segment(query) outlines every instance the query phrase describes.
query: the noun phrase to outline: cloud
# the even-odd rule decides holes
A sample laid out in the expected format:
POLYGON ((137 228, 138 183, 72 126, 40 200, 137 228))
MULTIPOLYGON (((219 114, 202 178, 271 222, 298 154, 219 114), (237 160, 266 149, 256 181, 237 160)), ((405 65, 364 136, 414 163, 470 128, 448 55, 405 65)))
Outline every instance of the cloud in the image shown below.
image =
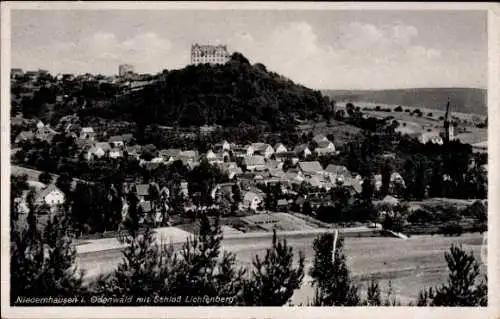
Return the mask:
POLYGON ((332 30, 332 41, 321 40, 311 25, 302 21, 298 21, 278 26, 270 32, 259 37, 243 32, 235 34, 229 41, 229 47, 244 54, 253 62, 261 62, 267 65, 268 69, 281 73, 297 82, 316 88, 341 88, 364 87, 371 88, 383 85, 393 86, 394 80, 380 78, 380 74, 393 75, 403 72, 414 74, 410 69, 420 69, 428 63, 432 63, 440 58, 440 52, 434 48, 428 48, 418 43, 418 31, 414 26, 400 24, 396 25, 380 26, 355 22, 340 27, 336 30, 332 30))
MULTIPOLYGON (((477 78, 477 72, 460 57, 441 58, 444 54, 436 48, 425 45, 419 38, 419 32, 414 26, 402 24, 388 25, 379 25, 356 22, 339 26, 330 31, 328 36, 319 34, 310 23, 302 21, 296 21, 278 25, 265 33, 258 33, 251 30, 241 30, 220 42, 227 44, 230 51, 239 51, 249 58, 252 63, 260 62, 265 64, 269 70, 280 73, 297 82, 313 88, 349 89, 356 88, 367 89, 421 86, 455 85, 457 81, 468 77, 477 78)), ((133 64, 138 72, 156 73, 164 69, 182 68, 189 63, 189 43, 174 42, 154 32, 145 32, 131 35, 125 38, 118 38, 114 33, 98 32, 80 40, 47 45, 30 51, 22 50, 16 52, 15 59, 25 62, 23 67, 46 68, 54 72, 94 73, 117 74, 118 64, 125 63, 133 64)))
POLYGON ((185 58, 188 48, 179 56, 179 50, 175 51, 170 41, 152 32, 141 33, 121 40, 111 33, 98 32, 90 36, 74 41, 57 43, 38 48, 38 52, 24 52, 22 58, 34 64, 42 65, 56 72, 95 73, 103 73, 112 74, 117 73, 118 65, 122 63, 130 63, 134 65, 137 71, 155 73, 160 71, 168 64, 180 67, 190 60, 185 58))

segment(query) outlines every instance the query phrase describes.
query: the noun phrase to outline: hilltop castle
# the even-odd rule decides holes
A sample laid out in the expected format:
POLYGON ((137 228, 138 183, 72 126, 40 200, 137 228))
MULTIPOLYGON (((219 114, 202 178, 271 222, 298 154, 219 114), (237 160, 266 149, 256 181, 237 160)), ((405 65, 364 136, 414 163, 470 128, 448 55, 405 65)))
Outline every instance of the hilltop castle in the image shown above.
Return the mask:
POLYGON ((213 64, 225 64, 229 60, 230 56, 226 45, 203 45, 195 44, 191 46, 191 64, 197 65, 198 64, 206 64, 204 63, 213 64))

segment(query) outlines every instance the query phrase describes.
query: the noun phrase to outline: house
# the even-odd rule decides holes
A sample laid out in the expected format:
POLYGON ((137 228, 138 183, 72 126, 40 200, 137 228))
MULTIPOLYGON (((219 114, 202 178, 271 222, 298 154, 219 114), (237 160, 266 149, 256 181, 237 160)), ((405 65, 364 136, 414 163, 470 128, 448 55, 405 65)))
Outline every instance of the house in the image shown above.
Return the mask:
POLYGON ((419 142, 423 144, 431 143, 433 144, 442 145, 443 143, 443 139, 438 131, 431 131, 429 132, 425 132, 421 133, 416 136, 419 142))
POLYGON ((37 193, 35 199, 35 204, 39 205, 43 205, 45 204, 51 206, 51 207, 57 205, 63 204, 65 201, 65 196, 63 192, 58 188, 54 185, 52 184, 37 193))
POLYGON ((111 158, 116 158, 123 157, 123 151, 117 148, 110 148, 109 151, 108 156, 111 158))
POLYGON ((241 168, 239 167, 230 167, 232 168, 228 168, 225 172, 230 180, 234 179, 238 174, 242 174, 243 172, 241 168))
POLYGON ((216 154, 211 150, 208 150, 206 154, 205 153, 205 157, 209 162, 217 158, 216 154))
POLYGON ((256 170, 257 171, 261 171, 266 169, 264 156, 254 155, 252 156, 246 156, 243 160, 243 164, 245 165, 247 170, 252 171, 256 170))
POLYGON ((37 131, 38 130, 39 130, 45 127, 45 125, 42 121, 38 121, 36 124, 37 131))
POLYGON ((224 140, 220 143, 215 144, 215 150, 220 151, 218 150, 229 151, 231 150, 231 144, 224 140))
POLYGON ((169 162, 177 160, 181 151, 180 149, 163 149, 159 151, 159 156, 163 157, 165 162, 169 162))
POLYGON ((181 182, 180 187, 180 192, 184 197, 188 197, 189 195, 188 186, 188 182, 181 182))
POLYGON ((182 160, 184 162, 192 162, 197 161, 198 157, 198 151, 194 150, 182 150, 184 151, 180 151, 178 155, 178 159, 182 160))
POLYGON ((256 155, 264 156, 266 159, 271 157, 274 152, 274 150, 271 145, 264 143, 252 143, 252 145, 251 145, 254 151, 253 154, 256 155))
POLYGON ((92 141, 96 138, 95 137, 96 133, 95 133, 93 128, 91 127, 82 127, 80 133, 80 139, 88 139, 92 141))
POLYGON ((321 165, 318 161, 311 161, 309 162, 299 162, 299 167, 300 171, 305 175, 303 176, 311 176, 319 174, 319 175, 323 174, 324 171, 321 165))
POLYGON ((46 141, 50 143, 54 137, 54 136, 58 134, 58 132, 57 132, 48 126, 45 126, 37 130, 36 134, 35 132, 35 137, 40 140, 46 141))
POLYGON ((138 184, 133 188, 135 188, 135 192, 138 197, 140 201, 148 201, 150 200, 150 196, 149 189, 150 185, 148 184, 138 184))
POLYGON ((289 202, 285 199, 279 199, 277 202, 277 210, 282 212, 286 212, 288 209, 289 202))
POLYGON ((271 169, 268 169, 269 175, 272 177, 282 178, 285 174, 285 172, 280 168, 275 168, 271 169))
POLYGON ((321 141, 317 143, 317 146, 314 151, 316 154, 320 156, 323 155, 335 153, 335 147, 333 143, 327 140, 325 141, 321 141))
POLYGON ((125 133, 127 134, 123 134, 122 133, 121 138, 125 145, 127 145, 131 143, 134 139, 133 134, 129 133, 125 133))
POLYGON ((318 145, 321 142, 325 142, 329 141, 327 137, 326 136, 322 134, 318 134, 313 137, 313 141, 317 143, 318 145))
POLYGON ((269 170, 274 169, 282 169, 284 164, 285 163, 275 160, 268 159, 265 164, 267 169, 269 170))
POLYGON ((33 132, 29 131, 23 131, 19 133, 15 139, 15 142, 16 144, 21 142, 24 141, 32 140, 33 139, 35 135, 33 132))
POLYGON ((140 145, 136 145, 132 146, 127 146, 125 149, 129 157, 134 158, 138 160, 140 158, 141 152, 142 150, 140 145))
POLYGON ((274 147, 275 153, 282 153, 287 152, 287 148, 281 143, 277 143, 274 147))
POLYGON ((330 177, 330 180, 334 181, 336 178, 349 176, 351 175, 349 171, 346 166, 331 164, 330 164, 326 167, 325 172, 325 174, 330 177))
POLYGON ((254 147, 253 149, 252 145, 248 145, 244 147, 244 153, 249 156, 253 155, 254 153, 254 147))
POLYGON ((297 156, 295 152, 284 152, 280 153, 276 153, 275 152, 274 157, 277 161, 284 162, 287 160, 290 160, 293 165, 295 165, 299 162, 299 158, 297 156))
POLYGON ((312 154, 312 153, 307 145, 308 144, 302 144, 297 146, 296 146, 293 151, 299 158, 306 158, 312 154))
POLYGON ((256 211, 259 205, 263 201, 263 197, 260 195, 251 191, 247 191, 244 195, 243 200, 243 208, 248 208, 248 209, 256 211))
POLYGON ((345 177, 341 185, 342 185, 350 190, 352 195, 360 194, 362 191, 362 180, 355 178, 349 177, 345 177))
POLYGON ((306 179, 300 170, 297 170, 293 169, 295 170, 290 170, 286 172, 282 178, 283 181, 286 181, 293 184, 300 184, 306 179))
POLYGON ((124 142, 122 136, 118 136, 120 135, 116 136, 111 136, 108 141, 113 147, 120 147, 124 146, 124 142))

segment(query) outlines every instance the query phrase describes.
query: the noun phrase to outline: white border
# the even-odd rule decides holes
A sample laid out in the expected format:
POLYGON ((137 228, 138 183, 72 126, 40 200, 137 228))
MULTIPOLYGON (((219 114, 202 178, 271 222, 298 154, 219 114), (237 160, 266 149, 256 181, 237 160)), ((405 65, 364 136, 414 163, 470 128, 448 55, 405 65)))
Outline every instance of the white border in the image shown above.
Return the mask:
POLYGON ((1 138, 1 172, 2 190, 1 194, 2 222, 2 303, 1 308, 2 316, 8 318, 39 318, 43 317, 56 318, 154 318, 158 317, 171 318, 255 318, 259 317, 316 318, 349 318, 372 317, 397 318, 410 316, 421 318, 441 317, 458 318, 500 318, 500 279, 498 245, 500 238, 498 227, 500 219, 498 209, 500 205, 498 201, 499 187, 499 167, 500 145, 496 137, 499 132, 500 116, 498 110, 500 76, 499 71, 500 42, 499 21, 500 7, 492 3, 396 3, 370 2, 360 3, 264 2, 102 2, 58 2, 52 3, 46 2, 1 2, 1 138), (9 279, 9 222, 8 218, 9 203, 10 151, 9 147, 10 135, 10 121, 9 102, 10 82, 9 78, 10 62, 10 12, 14 9, 28 9, 51 10, 55 9, 74 10, 104 10, 108 9, 143 10, 175 9, 186 10, 268 10, 272 9, 287 10, 488 10, 489 74, 488 84, 489 150, 489 217, 488 260, 489 308, 452 308, 368 307, 341 308, 283 307, 274 308, 256 307, 168 307, 121 307, 117 308, 103 307, 44 307, 10 308, 8 303, 9 279))

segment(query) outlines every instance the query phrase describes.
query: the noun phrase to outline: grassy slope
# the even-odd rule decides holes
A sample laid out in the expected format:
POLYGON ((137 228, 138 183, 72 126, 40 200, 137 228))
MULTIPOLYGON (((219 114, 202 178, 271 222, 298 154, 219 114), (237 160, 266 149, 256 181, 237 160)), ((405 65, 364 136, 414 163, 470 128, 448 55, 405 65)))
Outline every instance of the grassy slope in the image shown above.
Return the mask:
POLYGON ((474 88, 413 88, 411 89, 377 90, 325 90, 321 92, 339 101, 368 101, 378 103, 403 105, 407 106, 424 107, 441 110, 445 108, 448 98, 450 98, 455 111, 467 113, 487 114, 487 90, 474 88))

